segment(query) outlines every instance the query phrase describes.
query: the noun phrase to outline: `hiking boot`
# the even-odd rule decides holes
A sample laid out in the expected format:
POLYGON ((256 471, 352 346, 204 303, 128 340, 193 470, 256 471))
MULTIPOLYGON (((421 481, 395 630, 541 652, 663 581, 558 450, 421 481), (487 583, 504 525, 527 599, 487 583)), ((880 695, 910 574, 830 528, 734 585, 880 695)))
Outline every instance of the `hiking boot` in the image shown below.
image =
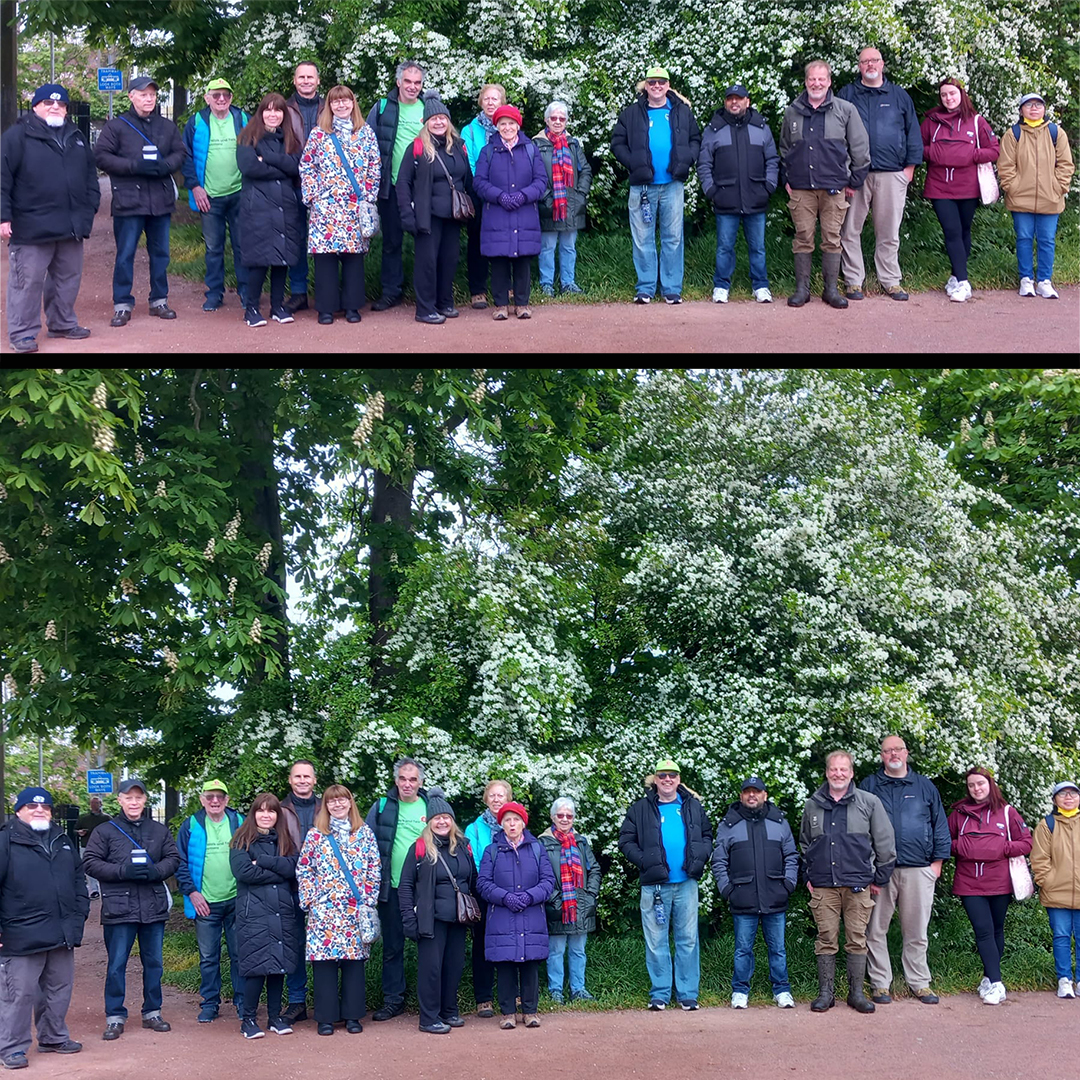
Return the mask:
POLYGON ((848 300, 855 301, 860 301, 864 299, 865 295, 860 286, 850 286, 845 289, 844 295, 848 300))
POLYGON ((38 346, 34 337, 23 337, 25 338, 16 339, 11 342, 14 351, 22 353, 32 353, 38 351, 38 346))
POLYGON ((372 1019, 377 1022, 385 1021, 402 1014, 404 1011, 404 1006, 402 1002, 395 1004, 387 1004, 373 1013, 372 1019))
POLYGON ((884 292, 892 299, 896 301, 907 301, 910 295, 898 285, 895 286, 886 286, 884 292))
POLYGON ((940 999, 929 987, 919 990, 915 990, 914 995, 922 1004, 938 1004, 940 999))
POLYGON ((504 321, 508 319, 508 310, 506 306, 496 306, 493 312, 493 319, 496 321, 504 321))
POLYGON ((811 1003, 811 1010, 815 1012, 823 1012, 832 1008, 836 1002, 834 997, 836 954, 822 954, 817 956, 817 963, 819 990, 818 997, 811 1003))
POLYGON ((460 1028, 465 1026, 465 1021, 456 1013, 450 1016, 441 1018, 443 1023, 447 1024, 450 1028, 460 1028))
POLYGON ((794 253, 794 263, 796 282, 796 290, 788 297, 787 305, 793 307, 802 307, 810 298, 810 282, 812 267, 812 253, 794 253))
POLYGON ((87 328, 80 326, 77 326, 62 330, 56 330, 48 329, 47 336, 53 338, 61 338, 71 340, 82 340, 91 336, 91 331, 87 328))
POLYGON ((478 1004, 477 1009, 477 1016, 480 1018, 491 1018, 494 1016, 493 1003, 490 1001, 486 1001, 478 1004))
POLYGON ((149 315, 167 320, 175 319, 177 316, 175 311, 169 308, 166 302, 163 301, 158 303, 152 304, 149 308, 149 315))
POLYGON ((531 311, 529 307, 525 306, 517 307, 517 319, 531 319, 531 311))
POLYGON ((381 312, 400 305, 403 298, 401 294, 389 297, 383 296, 372 304, 371 310, 377 312, 381 312))
POLYGON ((524 1022, 524 1026, 528 1028, 536 1028, 540 1026, 540 1018, 535 1014, 525 1014, 522 1018, 524 1022))
POLYGON ((486 294, 481 293, 472 295, 470 301, 472 309, 477 310, 487 309, 488 305, 486 294))
POLYGON ((74 1054, 81 1051, 83 1047, 81 1043, 69 1039, 63 1043, 49 1044, 39 1044, 37 1052, 44 1053, 74 1054))
POLYGON ((291 1025, 307 1020, 306 1002, 290 1002, 287 1007, 281 1014, 281 1018, 291 1025))
POLYGON ((516 1019, 514 1015, 505 1015, 500 1022, 500 1028, 506 1030, 514 1029, 516 1026, 516 1019))
POLYGON ((241 1026, 241 1032, 245 1039, 259 1039, 265 1037, 266 1032, 262 1030, 255 1019, 251 1018, 247 1018, 242 1021, 241 1026))
POLYGON ((846 960, 846 966, 848 986, 847 1004, 858 1012, 865 1014, 876 1012, 874 1003, 865 997, 864 984, 866 975, 867 959, 867 954, 848 954, 846 960))
POLYGON ((110 322, 110 327, 120 327, 124 326, 130 321, 132 313, 130 309, 122 309, 118 308, 114 310, 114 314, 110 322))
POLYGON ((123 1022, 117 1021, 110 1021, 107 1025, 102 1037, 103 1041, 113 1041, 119 1038, 123 1034, 125 1026, 123 1022))
POLYGON ((1 1058, 4 1068, 14 1070, 28 1067, 27 1055, 23 1052, 14 1052, 1 1058))
POLYGON ((447 1024, 437 1020, 435 1023, 429 1025, 419 1024, 419 1031, 432 1034, 449 1034, 452 1028, 447 1024))
POLYGON ((291 294, 284 306, 289 313, 294 314, 299 311, 308 310, 309 305, 307 292, 291 294))
POLYGON ((872 993, 871 1000, 876 1004, 890 1004, 893 1000, 889 991, 887 988, 874 988, 872 993))
POLYGON ((142 1027, 160 1033, 171 1031, 171 1026, 168 1022, 164 1021, 160 1014, 151 1016, 143 1017, 142 1022, 142 1027))
POLYGON ((822 267, 823 285, 822 300, 834 309, 846 309, 849 301, 838 291, 837 280, 840 268, 841 257, 840 253, 822 252, 822 267))

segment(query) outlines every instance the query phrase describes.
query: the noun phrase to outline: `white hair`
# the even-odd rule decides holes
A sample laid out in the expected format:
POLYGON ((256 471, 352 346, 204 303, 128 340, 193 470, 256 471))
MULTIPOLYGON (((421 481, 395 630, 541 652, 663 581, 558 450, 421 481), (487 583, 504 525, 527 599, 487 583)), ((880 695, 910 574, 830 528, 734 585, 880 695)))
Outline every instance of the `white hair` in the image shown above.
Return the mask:
POLYGON ((576 807, 573 799, 568 796, 560 796, 553 801, 550 810, 550 815, 553 820, 560 808, 565 807, 576 816, 576 807))
POLYGON ((554 100, 548 104, 544 111, 544 119, 546 124, 549 121, 552 111, 560 108, 569 120, 569 108, 566 103, 560 100, 554 100))

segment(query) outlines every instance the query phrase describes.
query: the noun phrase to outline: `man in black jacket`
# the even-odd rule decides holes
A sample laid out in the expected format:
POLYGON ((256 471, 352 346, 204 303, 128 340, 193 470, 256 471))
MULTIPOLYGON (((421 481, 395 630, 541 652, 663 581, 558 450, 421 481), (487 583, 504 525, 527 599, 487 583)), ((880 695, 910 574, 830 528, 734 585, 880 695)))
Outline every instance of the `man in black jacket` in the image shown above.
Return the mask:
POLYGON ((768 800, 766 785, 758 777, 749 777, 742 785, 739 801, 731 804, 717 828, 717 840, 711 866, 721 895, 728 903, 734 924, 735 945, 731 1008, 747 1008, 750 983, 754 969, 754 944, 759 923, 766 943, 774 999, 780 1008, 795 1007, 787 972, 785 939, 786 915, 789 898, 797 883, 799 855, 791 829, 782 811, 768 800))
POLYGON ((4 134, 0 151, 0 237, 10 241, 7 310, 9 340, 15 352, 36 352, 43 298, 49 337, 80 340, 90 336, 90 330, 79 325, 73 309, 81 283, 84 238, 88 237, 101 198, 93 152, 77 127, 67 120, 69 92, 57 83, 40 86, 32 98, 32 113, 4 134))
MULTIPOLYGON (((305 145, 324 105, 324 98, 318 94, 320 75, 317 65, 311 59, 296 64, 293 77, 294 93, 286 100, 287 110, 286 122, 291 125, 301 147, 305 145)), ((308 277, 309 267, 307 245, 307 210, 302 201, 299 186, 295 192, 305 227, 302 246, 303 252, 301 259, 290 269, 289 276, 290 297, 285 306, 290 313, 308 309, 308 277)))
POLYGON ((92 833, 83 858, 87 871, 100 880, 102 896, 102 929, 108 957, 104 991, 107 1023, 103 1039, 110 1042, 122 1036, 128 1013, 124 1004, 127 962, 134 942, 138 937, 143 975, 142 1027, 163 1033, 172 1029, 161 1017, 164 929, 171 901, 164 881, 178 870, 181 856, 167 827, 144 814, 148 795, 144 782, 132 777, 120 782, 118 798, 122 811, 92 833))
POLYGON ((79 1053, 81 1044, 70 1039, 66 1019, 74 977, 74 948, 80 945, 90 905, 79 855, 66 833, 51 822, 52 796, 45 788, 25 788, 15 799, 15 817, 0 828, 0 1061, 8 1070, 27 1067, 26 1052, 32 1041, 33 1024, 36 1019, 39 1052, 79 1053))
POLYGON ((635 303, 649 303, 656 291, 658 266, 655 238, 657 225, 660 231, 659 284, 666 303, 680 304, 684 270, 683 214, 685 183, 700 151, 700 132, 686 98, 671 89, 668 70, 659 66, 649 68, 643 81, 638 84, 636 100, 620 112, 612 133, 611 148, 616 159, 629 171, 630 190, 628 203, 636 278, 635 303))
POLYGON ((129 83, 130 110, 105 123, 94 150, 98 166, 110 176, 112 191, 111 209, 117 248, 113 279, 114 328, 128 324, 134 305, 133 287, 134 259, 140 236, 145 232, 150 269, 149 314, 169 320, 177 316, 167 305, 171 213, 175 209, 177 190, 172 175, 184 162, 184 144, 175 124, 156 112, 158 84, 148 76, 138 76, 129 83))
POLYGON ((713 848, 711 824, 696 794, 681 784, 679 767, 671 759, 663 759, 656 765, 655 774, 645 778, 646 794, 629 807, 619 832, 619 849, 639 871, 641 915, 646 947, 646 964, 651 984, 648 1008, 653 1011, 665 1010, 672 992, 672 962, 669 944, 669 924, 675 938, 674 981, 676 997, 684 1010, 697 1010, 700 979, 700 954, 698 936, 698 882, 713 848))

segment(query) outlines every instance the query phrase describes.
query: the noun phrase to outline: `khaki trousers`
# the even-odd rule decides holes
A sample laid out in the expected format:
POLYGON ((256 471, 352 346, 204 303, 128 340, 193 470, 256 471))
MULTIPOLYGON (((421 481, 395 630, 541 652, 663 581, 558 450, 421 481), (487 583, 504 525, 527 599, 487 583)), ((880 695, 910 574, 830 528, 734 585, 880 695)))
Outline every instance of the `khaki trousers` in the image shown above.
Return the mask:
POLYGON ((865 272, 861 236, 867 215, 872 211, 875 240, 875 266, 879 283, 885 288, 898 286, 902 278, 898 258, 900 228, 905 207, 908 183, 904 172, 871 171, 862 187, 855 191, 843 223, 841 234, 843 279, 848 288, 861 287, 865 279, 865 272))
POLYGON ((865 934, 869 957, 868 968, 871 985, 875 989, 889 989, 892 982, 892 971, 887 942, 887 932, 894 913, 898 911, 903 944, 902 961, 905 980, 912 992, 930 987, 931 977, 927 961, 927 930, 933 903, 936 880, 933 870, 929 867, 896 867, 888 884, 880 890, 865 934))
POLYGON ((815 246, 815 226, 820 217, 821 227, 821 250, 825 253, 839 253, 841 249, 840 234, 848 204, 843 191, 831 196, 827 190, 817 189, 793 189, 789 198, 789 209, 796 231, 793 247, 793 253, 813 253, 815 246))
POLYGON ((874 904, 874 899, 868 887, 857 893, 848 887, 831 887, 815 886, 809 904, 819 933, 815 941, 815 955, 837 954, 838 950, 839 929, 842 917, 845 931, 845 951, 849 954, 861 955, 867 953, 866 929, 874 904))

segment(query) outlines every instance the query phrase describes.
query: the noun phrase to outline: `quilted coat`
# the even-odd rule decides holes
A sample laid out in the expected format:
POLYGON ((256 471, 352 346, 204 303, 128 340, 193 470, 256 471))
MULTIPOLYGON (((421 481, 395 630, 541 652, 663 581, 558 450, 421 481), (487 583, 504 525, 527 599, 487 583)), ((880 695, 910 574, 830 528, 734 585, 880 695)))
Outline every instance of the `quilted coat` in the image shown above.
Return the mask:
POLYGON ((237 882, 236 913, 236 935, 239 972, 244 976, 291 973, 298 966, 303 945, 296 918, 297 908, 294 891, 297 856, 280 856, 276 831, 255 837, 247 850, 230 848, 230 867, 237 882))
POLYGON ((303 257, 304 225, 295 195, 295 187, 299 180, 299 155, 285 153, 283 134, 279 131, 267 134, 254 146, 241 144, 237 149, 237 164, 243 178, 239 212, 243 265, 257 267, 294 265, 303 257))
POLYGON ((497 834, 483 854, 477 878, 477 892, 488 905, 484 956, 491 963, 542 960, 548 956, 548 935, 545 905, 557 886, 550 860, 539 840, 526 829, 517 848, 512 847, 504 832, 497 834), (514 912, 504 905, 507 894, 525 892, 531 902, 523 911, 514 912))
MULTIPOLYGON (((296 869, 300 906, 307 914, 306 959, 313 960, 368 959, 371 947, 360 941, 356 898, 342 871, 327 835, 313 829, 308 834, 302 847, 296 869)), ((375 837, 369 827, 361 823, 360 828, 338 844, 365 905, 374 908, 378 902, 381 874, 381 861, 375 837)))
MULTIPOLYGON (((317 126, 312 131, 300 159, 299 169, 303 202, 309 208, 308 231, 308 251, 313 254, 362 254, 367 252, 370 242, 360 236, 356 194, 329 134, 317 126)), ((380 180, 380 153, 374 130, 365 125, 340 141, 364 200, 373 204, 377 202, 380 180)))
POLYGON ((528 137, 519 131, 517 144, 510 151, 500 138, 493 139, 481 152, 474 171, 473 187, 476 194, 484 203, 481 225, 481 253, 488 257, 516 257, 538 255, 541 249, 541 234, 538 205, 547 190, 548 177, 542 156, 528 137), (497 202, 501 192, 519 192, 525 194, 525 204, 509 212, 497 202))

